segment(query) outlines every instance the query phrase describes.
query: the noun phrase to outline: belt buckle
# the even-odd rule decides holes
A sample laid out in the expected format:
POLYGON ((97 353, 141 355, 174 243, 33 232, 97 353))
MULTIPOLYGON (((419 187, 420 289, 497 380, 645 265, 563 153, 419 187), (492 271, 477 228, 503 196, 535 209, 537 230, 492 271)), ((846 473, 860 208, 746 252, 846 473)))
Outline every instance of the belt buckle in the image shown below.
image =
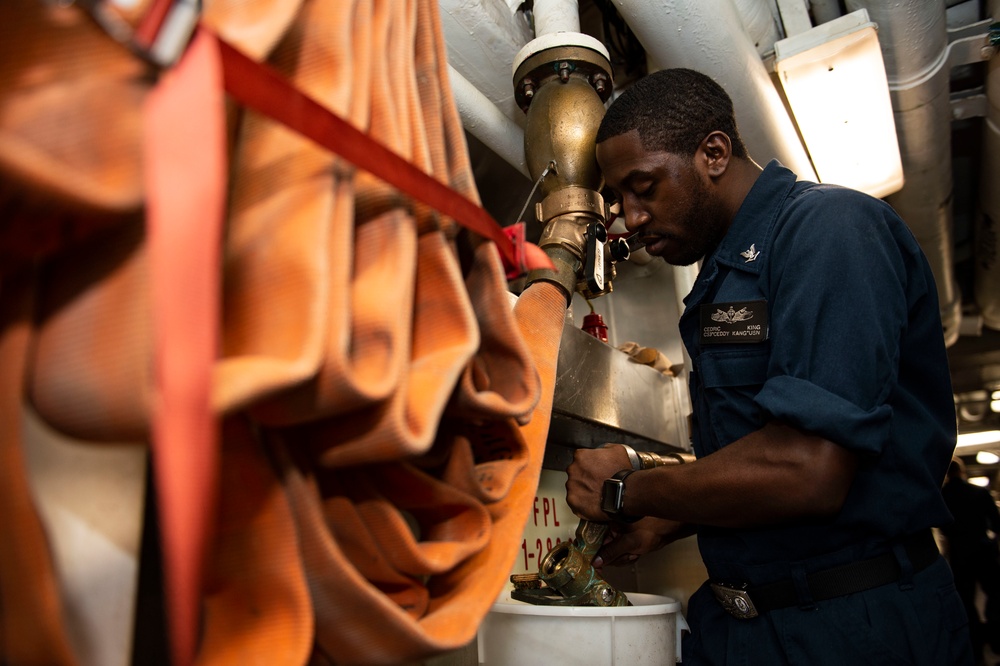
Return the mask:
POLYGON ((751 619, 759 615, 746 589, 746 585, 739 587, 714 582, 710 582, 710 586, 717 600, 726 612, 738 619, 751 619))

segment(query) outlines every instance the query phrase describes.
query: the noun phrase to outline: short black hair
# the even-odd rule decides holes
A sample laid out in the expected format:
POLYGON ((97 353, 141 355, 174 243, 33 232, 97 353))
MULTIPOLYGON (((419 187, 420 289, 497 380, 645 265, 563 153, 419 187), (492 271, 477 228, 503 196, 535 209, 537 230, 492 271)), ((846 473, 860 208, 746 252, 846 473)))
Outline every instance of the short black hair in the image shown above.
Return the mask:
POLYGON ((738 130, 732 100, 722 87, 709 77, 697 71, 681 68, 658 71, 641 78, 624 91, 612 104, 602 120, 596 139, 597 143, 637 129, 643 146, 647 150, 661 150, 682 155, 693 155, 704 138, 714 131, 722 131, 731 139, 733 156, 748 159, 748 154, 738 130))

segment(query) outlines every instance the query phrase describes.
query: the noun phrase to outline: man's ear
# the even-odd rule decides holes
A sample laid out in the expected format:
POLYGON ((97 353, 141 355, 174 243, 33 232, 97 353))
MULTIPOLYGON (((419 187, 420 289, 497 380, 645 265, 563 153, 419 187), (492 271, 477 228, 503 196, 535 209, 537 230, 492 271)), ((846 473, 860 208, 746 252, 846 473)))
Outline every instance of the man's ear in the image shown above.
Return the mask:
POLYGON ((705 161, 706 170, 709 177, 716 178, 722 175, 726 170, 732 155, 732 146, 731 141, 727 134, 721 131, 713 131, 703 139, 699 147, 705 161))

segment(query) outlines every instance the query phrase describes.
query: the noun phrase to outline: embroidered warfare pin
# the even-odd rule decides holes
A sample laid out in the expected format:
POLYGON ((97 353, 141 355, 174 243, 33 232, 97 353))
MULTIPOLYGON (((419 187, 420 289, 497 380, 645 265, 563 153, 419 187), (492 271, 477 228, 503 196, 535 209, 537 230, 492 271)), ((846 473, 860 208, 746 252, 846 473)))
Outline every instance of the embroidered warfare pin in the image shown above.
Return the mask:
POLYGON ((700 327, 700 344, 754 343, 766 341, 768 332, 767 300, 758 300, 742 302, 702 304, 699 309, 700 327))

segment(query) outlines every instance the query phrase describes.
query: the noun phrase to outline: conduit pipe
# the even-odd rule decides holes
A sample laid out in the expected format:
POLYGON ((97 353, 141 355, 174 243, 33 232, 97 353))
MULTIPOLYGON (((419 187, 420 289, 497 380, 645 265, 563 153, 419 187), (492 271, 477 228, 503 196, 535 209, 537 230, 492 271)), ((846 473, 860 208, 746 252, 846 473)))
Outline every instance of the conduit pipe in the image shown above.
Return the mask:
POLYGON ((449 63, 449 76, 454 98, 465 130, 475 137, 505 161, 524 175, 530 178, 525 159, 523 130, 505 115, 481 92, 455 69, 449 63))
POLYGON ((945 5, 940 2, 900 2, 896 0, 846 0, 848 12, 864 8, 877 26, 891 97, 905 180, 904 187, 897 193, 886 198, 910 227, 928 259, 937 283, 946 343, 949 347, 958 340, 961 317, 961 298, 953 274, 951 127, 952 114, 949 91, 948 37, 945 5))
POLYGON ((536 37, 559 32, 580 32, 579 8, 578 0, 535 0, 532 11, 534 22, 534 29, 536 37))
POLYGON ((445 39, 449 64, 488 99, 508 118, 520 127, 524 125, 524 115, 514 102, 510 81, 510 65, 519 51, 533 36, 524 13, 512 12, 505 0, 439 0, 442 29, 445 39))
POLYGON ((709 75, 725 88, 733 99, 742 136, 752 157, 762 164, 775 157, 805 180, 817 180, 815 172, 793 124, 750 37, 732 0, 614 0, 620 13, 644 47, 656 67, 688 67, 709 75))
POLYGON ((841 16, 842 12, 839 0, 810 0, 810 9, 814 26, 828 22, 841 16))
MULTIPOLYGON (((980 185, 980 216, 977 222, 975 256, 975 299, 983 318, 983 323, 990 328, 1000 330, 1000 260, 998 256, 1000 227, 1000 130, 1000 56, 995 51, 988 63, 986 86, 988 109, 983 125, 984 145, 982 156, 982 179, 980 185)), ((990 0, 989 11, 994 20, 1000 19, 1000 0, 990 0)))
POLYGON ((747 33, 751 39, 758 53, 762 57, 774 51, 774 43, 782 38, 773 12, 767 0, 734 0, 734 4, 742 19, 742 23, 747 33))

